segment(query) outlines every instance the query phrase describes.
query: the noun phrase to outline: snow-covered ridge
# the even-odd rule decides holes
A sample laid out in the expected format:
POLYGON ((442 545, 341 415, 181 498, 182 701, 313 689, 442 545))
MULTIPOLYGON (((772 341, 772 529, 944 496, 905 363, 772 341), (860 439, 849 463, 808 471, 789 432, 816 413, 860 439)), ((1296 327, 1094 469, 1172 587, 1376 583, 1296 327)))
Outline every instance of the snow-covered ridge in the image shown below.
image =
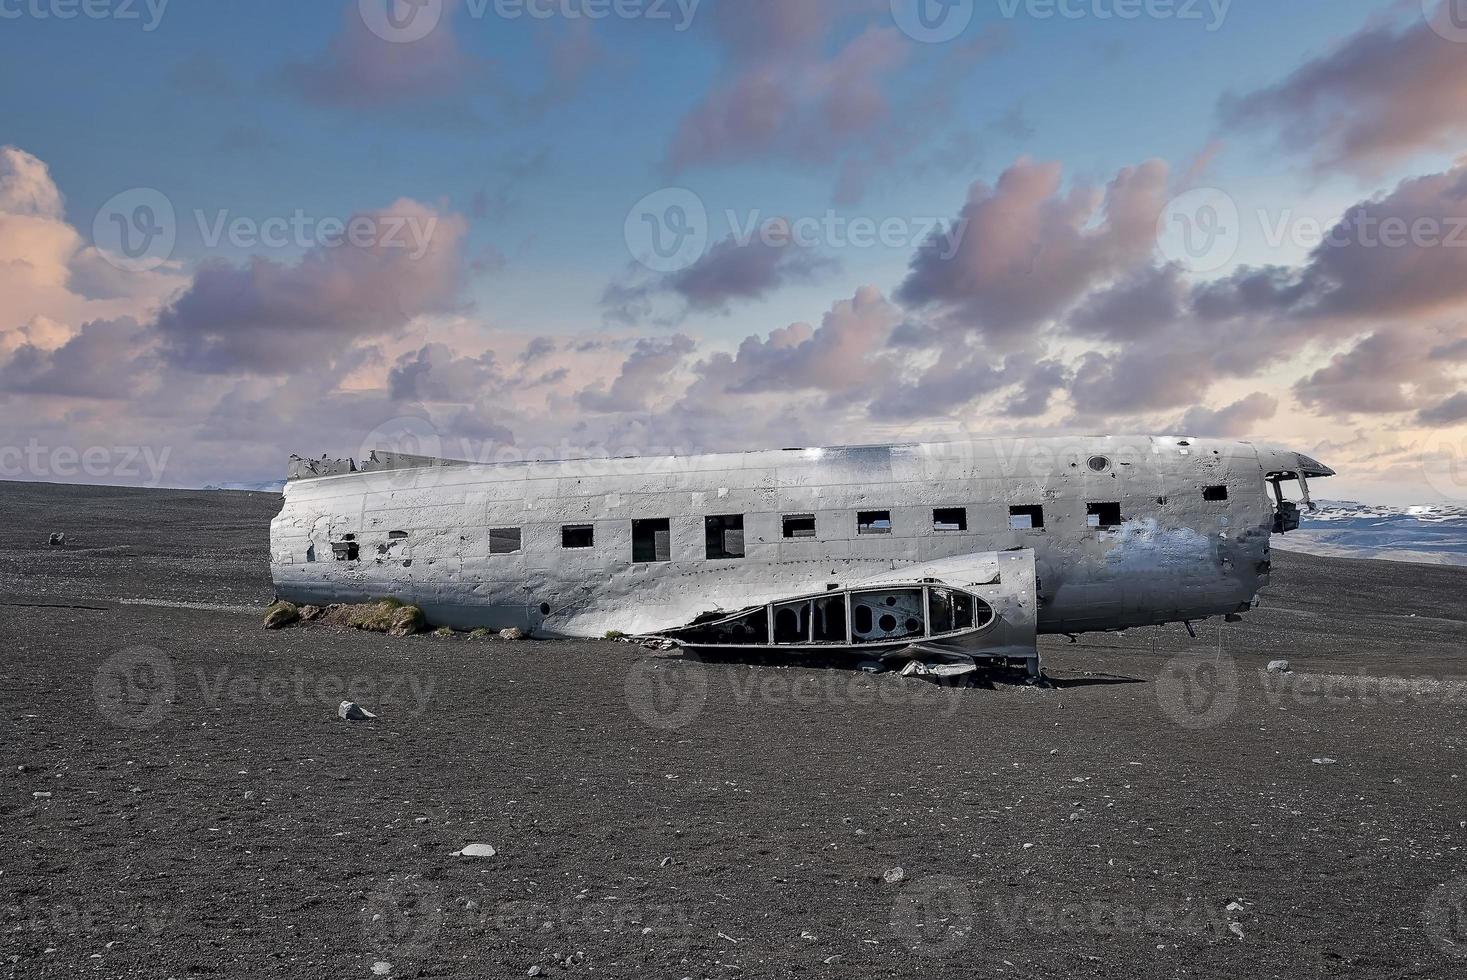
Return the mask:
POLYGON ((1424 522, 1438 522, 1467 521, 1467 505, 1441 504, 1429 504, 1394 507, 1347 501, 1327 501, 1317 501, 1318 509, 1313 512, 1305 512, 1303 516, 1306 524, 1329 524, 1334 522, 1376 519, 1388 520, 1406 518, 1424 522))
POLYGON ((1341 557, 1355 557, 1437 564, 1467 565, 1467 504, 1430 504, 1396 507, 1355 502, 1321 500, 1314 512, 1304 512, 1300 531, 1273 538, 1274 546, 1282 549, 1341 557))

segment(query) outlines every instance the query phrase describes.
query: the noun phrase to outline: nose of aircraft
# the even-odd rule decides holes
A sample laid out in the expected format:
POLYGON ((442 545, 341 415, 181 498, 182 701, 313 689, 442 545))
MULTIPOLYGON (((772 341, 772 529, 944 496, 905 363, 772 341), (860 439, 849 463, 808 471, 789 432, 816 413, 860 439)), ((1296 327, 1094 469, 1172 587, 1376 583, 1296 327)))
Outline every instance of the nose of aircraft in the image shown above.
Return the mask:
POLYGON ((1331 468, 1322 464, 1308 455, 1296 452, 1297 462, 1299 470, 1307 478, 1317 478, 1330 477, 1336 475, 1335 471, 1331 468))

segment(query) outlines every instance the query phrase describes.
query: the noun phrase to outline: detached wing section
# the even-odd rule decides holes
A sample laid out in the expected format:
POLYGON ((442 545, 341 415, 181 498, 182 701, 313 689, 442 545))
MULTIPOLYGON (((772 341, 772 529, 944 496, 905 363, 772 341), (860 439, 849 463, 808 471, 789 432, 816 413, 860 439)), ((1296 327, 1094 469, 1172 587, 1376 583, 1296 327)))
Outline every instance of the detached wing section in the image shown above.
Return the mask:
POLYGON ((796 651, 841 648, 869 651, 874 659, 902 651, 919 660, 956 654, 968 657, 1030 660, 1036 658, 1037 588, 1034 552, 1026 551, 980 553, 907 566, 846 586, 811 594, 796 594, 731 614, 713 614, 689 625, 658 634, 685 647, 700 649, 760 649, 796 651))

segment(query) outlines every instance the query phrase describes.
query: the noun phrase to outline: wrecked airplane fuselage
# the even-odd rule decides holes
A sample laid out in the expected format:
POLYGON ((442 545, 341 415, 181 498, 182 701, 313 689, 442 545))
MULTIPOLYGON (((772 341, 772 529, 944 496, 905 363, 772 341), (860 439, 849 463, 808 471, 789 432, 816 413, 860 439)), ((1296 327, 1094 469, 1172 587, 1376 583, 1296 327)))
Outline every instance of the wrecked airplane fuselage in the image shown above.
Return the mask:
POLYGON ((1305 455, 1243 443, 1170 437, 1015 440, 484 465, 378 453, 365 463, 294 460, 283 511, 272 524, 272 569, 280 597, 303 603, 357 602, 388 595, 418 605, 434 623, 456 627, 522 628, 544 637, 661 636, 698 648, 921 650, 1036 662, 1035 634, 1113 630, 1246 612, 1269 577, 1270 534, 1296 528, 1299 512, 1282 487, 1295 481, 1308 501, 1308 480, 1333 473, 1305 455))

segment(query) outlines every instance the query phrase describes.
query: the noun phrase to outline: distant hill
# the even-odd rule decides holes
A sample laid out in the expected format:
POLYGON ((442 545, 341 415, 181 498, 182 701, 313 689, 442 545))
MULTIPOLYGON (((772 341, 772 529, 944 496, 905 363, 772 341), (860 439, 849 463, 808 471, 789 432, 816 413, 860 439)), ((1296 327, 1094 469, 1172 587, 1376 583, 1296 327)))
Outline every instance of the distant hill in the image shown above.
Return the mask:
POLYGON ((286 481, 281 480, 252 483, 229 483, 218 485, 208 485, 202 488, 207 491, 239 491, 283 493, 286 481))
POLYGON ((1272 538, 1274 546, 1282 549, 1322 555, 1467 566, 1467 505, 1441 504, 1393 507, 1345 501, 1319 501, 1319 510, 1305 513, 1300 531, 1272 538))

